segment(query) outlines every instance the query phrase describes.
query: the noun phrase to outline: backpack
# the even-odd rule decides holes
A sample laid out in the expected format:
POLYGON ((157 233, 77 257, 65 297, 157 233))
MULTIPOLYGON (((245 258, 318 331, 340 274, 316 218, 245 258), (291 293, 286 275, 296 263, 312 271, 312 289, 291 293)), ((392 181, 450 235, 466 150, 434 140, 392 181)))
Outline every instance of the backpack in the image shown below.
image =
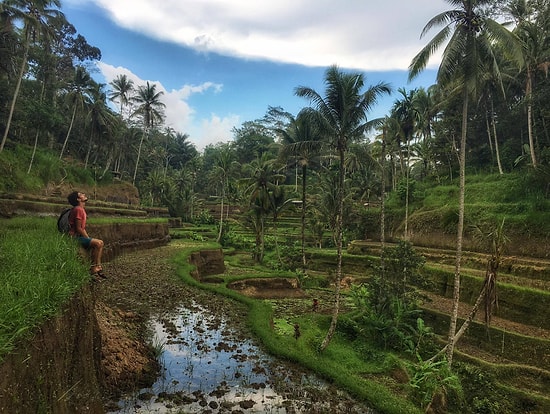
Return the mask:
POLYGON ((58 217, 57 224, 58 231, 63 234, 68 234, 69 232, 70 227, 69 222, 69 217, 70 213, 72 210, 72 208, 65 208, 58 217))

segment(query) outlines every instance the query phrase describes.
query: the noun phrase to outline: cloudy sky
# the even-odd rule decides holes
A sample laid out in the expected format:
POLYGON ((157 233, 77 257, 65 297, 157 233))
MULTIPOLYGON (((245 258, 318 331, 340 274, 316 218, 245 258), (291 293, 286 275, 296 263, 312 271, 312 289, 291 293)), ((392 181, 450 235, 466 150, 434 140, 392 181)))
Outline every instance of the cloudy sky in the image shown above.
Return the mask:
MULTIPOLYGON (((62 9, 69 20, 90 44, 101 49, 102 59, 94 76, 99 81, 107 84, 120 74, 126 74, 137 86, 148 82, 157 84, 157 89, 164 92, 162 100, 166 105, 166 124, 175 130, 189 135, 190 140, 200 151, 209 144, 232 139, 232 127, 239 127, 243 122, 261 118, 270 106, 279 106, 295 115, 309 103, 293 94, 296 86, 309 86, 323 94, 324 89, 323 78, 327 67, 334 64, 345 70, 359 71, 365 74, 367 86, 381 81, 389 83, 395 89, 428 86, 434 82, 437 59, 413 82, 407 83, 407 69, 413 57, 435 32, 420 40, 421 30, 433 16, 452 7, 443 0, 164 0, 64 0, 62 9)), ((368 118, 384 116, 397 96, 397 92, 380 102, 368 118)))

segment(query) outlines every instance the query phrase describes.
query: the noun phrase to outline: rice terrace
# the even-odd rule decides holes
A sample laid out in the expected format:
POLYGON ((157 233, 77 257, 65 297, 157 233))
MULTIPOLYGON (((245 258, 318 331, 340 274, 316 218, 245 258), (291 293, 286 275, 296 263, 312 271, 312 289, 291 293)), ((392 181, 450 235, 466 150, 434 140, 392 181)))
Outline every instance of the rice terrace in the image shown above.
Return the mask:
POLYGON ((269 106, 261 119, 247 120, 232 130, 232 139, 197 149, 189 136, 165 123, 169 104, 155 83, 136 84, 123 73, 107 85, 96 82, 90 65, 102 55, 66 20, 58 1, 1 1, 0 6, 0 237, 0 413, 105 414, 140 413, 196 413, 541 414, 550 413, 550 90, 550 9, 544 0, 447 0, 450 10, 426 21, 424 44, 411 61, 407 74, 412 80, 425 70, 434 52, 442 51, 435 84, 416 88, 372 82, 362 72, 334 65, 325 67, 322 90, 297 84, 289 93, 303 100, 303 108, 293 114, 278 106, 269 106), (56 225, 59 214, 68 207, 71 193, 77 197, 78 216, 70 218, 72 234, 61 233, 56 225), (395 97, 386 117, 371 119, 371 110, 385 97, 395 97))

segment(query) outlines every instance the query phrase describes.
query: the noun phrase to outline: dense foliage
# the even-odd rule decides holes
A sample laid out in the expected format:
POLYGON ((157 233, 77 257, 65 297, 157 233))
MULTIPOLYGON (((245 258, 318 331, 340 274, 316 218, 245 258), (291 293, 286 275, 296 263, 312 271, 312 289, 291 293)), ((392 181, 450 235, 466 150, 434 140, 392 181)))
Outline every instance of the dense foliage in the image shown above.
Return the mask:
MULTIPOLYGON (((4 1, 0 4, 0 124, 3 135, 0 151, 20 145, 57 151, 60 159, 76 160, 99 177, 112 176, 135 182, 145 203, 168 206, 173 214, 190 220, 196 211, 192 206, 201 195, 223 196, 231 203, 251 200, 241 179, 249 179, 253 168, 245 167, 254 162, 271 162, 270 169, 287 175, 285 181, 278 179, 276 184, 297 182, 304 166, 308 168, 307 183, 318 189, 326 179, 325 173, 339 163, 330 145, 321 145, 333 139, 308 122, 308 118, 285 113, 283 108, 269 108, 264 119, 248 121, 234 129, 234 141, 209 146, 200 155, 185 133, 163 126, 164 103, 154 84, 136 85, 122 74, 109 85, 98 84, 92 77, 94 63, 101 58, 101 51, 88 43, 65 18, 58 1, 4 1), (231 161, 221 166, 222 155, 231 161)), ((550 11, 545 1, 510 0, 505 2, 480 2, 479 15, 511 24, 504 26, 514 37, 519 55, 511 56, 511 47, 494 47, 496 55, 479 56, 482 84, 476 86, 476 101, 470 100, 468 114, 468 172, 506 172, 538 166, 547 172, 550 164, 550 79, 546 76, 550 59, 550 11), (491 72, 496 61, 501 71, 496 79, 491 72)), ((402 198, 409 200, 415 192, 405 184, 420 181, 450 182, 457 176, 462 99, 454 81, 411 90, 400 88, 394 107, 385 119, 351 139, 346 161, 346 177, 354 200, 361 203, 378 201, 381 193, 381 167, 386 170, 388 190, 400 190, 402 198)), ((30 172, 34 162, 34 152, 27 161, 30 172)))

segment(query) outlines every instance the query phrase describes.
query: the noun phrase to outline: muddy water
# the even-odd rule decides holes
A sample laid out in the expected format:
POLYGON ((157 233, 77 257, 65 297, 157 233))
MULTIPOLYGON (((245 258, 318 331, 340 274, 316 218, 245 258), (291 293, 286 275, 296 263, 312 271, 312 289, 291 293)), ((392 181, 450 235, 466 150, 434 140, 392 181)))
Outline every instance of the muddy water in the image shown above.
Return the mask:
POLYGON ((180 308, 176 314, 169 317, 156 317, 151 320, 152 343, 163 351, 158 358, 162 367, 160 376, 151 387, 139 390, 117 402, 118 409, 108 414, 131 413, 273 413, 281 414, 300 413, 376 413, 371 409, 357 403, 347 395, 312 375, 305 373, 298 368, 275 360, 264 352, 254 342, 231 327, 225 318, 193 302, 192 306, 180 308))

